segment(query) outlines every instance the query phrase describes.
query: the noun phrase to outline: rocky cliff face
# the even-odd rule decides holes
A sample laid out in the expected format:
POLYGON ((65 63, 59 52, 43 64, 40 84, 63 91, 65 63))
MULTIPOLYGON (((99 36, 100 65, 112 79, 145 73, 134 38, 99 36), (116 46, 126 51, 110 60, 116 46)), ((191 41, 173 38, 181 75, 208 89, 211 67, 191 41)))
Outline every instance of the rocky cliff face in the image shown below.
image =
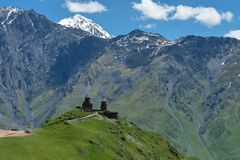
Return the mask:
POLYGON ((95 107, 102 98, 107 98, 113 108, 110 109, 119 111, 121 116, 145 128, 159 132, 169 139, 173 145, 190 155, 198 156, 202 159, 239 159, 238 131, 240 130, 239 101, 240 74, 239 70, 240 60, 240 41, 229 38, 187 36, 175 41, 170 41, 157 34, 147 33, 137 30, 125 35, 108 40, 95 37, 86 32, 61 26, 50 21, 43 16, 36 13, 32 10, 28 11, 22 11, 18 9, 13 10, 9 8, 0 10, 0 23, 5 25, 0 26, 0 105, 0 126, 5 127, 34 127, 39 125, 47 119, 81 103, 83 97, 87 94, 93 98, 95 107))
POLYGON ((74 73, 75 68, 86 65, 90 60, 91 58, 99 56, 94 50, 100 51, 106 41, 91 36, 87 33, 83 31, 66 28, 50 21, 45 17, 36 13, 33 10, 25 11, 15 8, 5 8, 1 10, 1 23, 0 32, 1 36, 0 49, 0 53, 1 65, 0 70, 1 76, 0 81, 1 85, 1 89, 0 93, 1 97, 1 116, 2 118, 1 125, 10 127, 19 126, 32 125, 32 121, 42 112, 43 115, 39 116, 44 119, 50 116, 53 112, 55 103, 64 96, 62 87, 74 73), (50 97, 41 98, 38 96, 42 95, 50 97), (38 111, 34 112, 37 108, 38 111), (42 107, 37 107, 42 105, 42 107))

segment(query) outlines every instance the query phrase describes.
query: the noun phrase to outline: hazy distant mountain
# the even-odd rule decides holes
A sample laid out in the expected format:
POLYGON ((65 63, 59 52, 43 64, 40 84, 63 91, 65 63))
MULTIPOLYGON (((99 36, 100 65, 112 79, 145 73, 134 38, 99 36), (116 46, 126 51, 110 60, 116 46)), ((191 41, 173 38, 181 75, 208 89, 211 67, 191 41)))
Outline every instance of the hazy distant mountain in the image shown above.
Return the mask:
POLYGON ((76 15, 72 17, 66 18, 60 21, 59 24, 63 25, 64 26, 73 28, 78 29, 80 29, 88 32, 95 36, 106 39, 111 39, 112 37, 109 33, 104 30, 101 26, 95 23, 91 20, 81 15, 77 14, 76 15))
POLYGON ((0 37, 0 125, 4 127, 14 127, 37 126, 50 117, 63 112, 82 103, 83 97, 87 94, 93 98, 94 106, 98 107, 100 99, 105 98, 110 102, 113 110, 118 110, 121 116, 145 128, 159 132, 170 140, 173 145, 189 155, 197 156, 204 160, 235 160, 240 159, 240 146, 238 142, 240 127, 240 71, 240 41, 228 38, 187 36, 174 41, 170 41, 158 34, 148 33, 139 30, 135 30, 126 35, 118 36, 112 39, 102 39, 80 29, 67 28, 49 21, 46 17, 38 14, 32 10, 24 11, 12 8, 0 10, 0 37))

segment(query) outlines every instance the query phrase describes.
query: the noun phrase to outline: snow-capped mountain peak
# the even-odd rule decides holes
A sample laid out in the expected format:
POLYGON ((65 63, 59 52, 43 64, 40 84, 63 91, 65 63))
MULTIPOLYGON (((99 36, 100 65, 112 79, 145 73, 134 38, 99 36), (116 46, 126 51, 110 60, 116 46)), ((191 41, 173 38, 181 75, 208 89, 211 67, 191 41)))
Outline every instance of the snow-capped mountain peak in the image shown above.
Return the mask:
POLYGON ((60 21, 59 24, 64 26, 66 27, 70 27, 83 30, 88 32, 95 36, 106 39, 111 39, 112 37, 109 33, 104 30, 101 26, 95 23, 91 20, 79 14, 76 14, 76 15, 72 17, 66 18, 60 21))

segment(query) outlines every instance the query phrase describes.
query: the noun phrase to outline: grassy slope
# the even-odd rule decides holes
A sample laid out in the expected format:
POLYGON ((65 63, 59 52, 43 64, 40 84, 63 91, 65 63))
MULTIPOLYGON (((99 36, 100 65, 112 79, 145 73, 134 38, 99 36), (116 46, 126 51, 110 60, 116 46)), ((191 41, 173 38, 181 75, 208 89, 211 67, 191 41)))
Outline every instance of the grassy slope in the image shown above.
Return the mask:
POLYGON ((70 124, 65 124, 62 122, 66 119, 70 119, 84 116, 89 114, 75 110, 50 121, 42 128, 35 131, 33 135, 28 137, 14 138, 6 138, 0 139, 0 155, 5 158, 3 159, 14 160, 77 160, 81 159, 94 160, 130 159, 135 160, 148 159, 159 159, 163 160, 168 159, 174 160, 183 159, 181 155, 172 147, 170 146, 168 142, 164 140, 154 133, 144 131, 132 124, 125 123, 124 121, 113 122, 105 118, 92 118, 82 121, 75 122, 70 124))
POLYGON ((234 58, 228 61, 229 65, 225 66, 228 71, 224 73, 220 78, 218 78, 211 92, 214 94, 218 93, 218 98, 219 96, 221 101, 215 107, 216 112, 220 115, 210 123, 207 129, 207 133, 210 144, 209 149, 213 151, 221 160, 235 160, 240 159, 240 145, 239 141, 240 141, 239 135, 240 127, 240 106, 239 93, 240 83, 238 75, 239 73, 239 69, 240 65, 235 63, 240 58, 236 57, 231 57, 234 58), (218 92, 223 88, 224 88, 224 92, 218 92))
POLYGON ((121 101, 118 101, 111 106, 118 106, 113 110, 119 111, 122 116, 126 116, 129 120, 133 121, 143 128, 150 129, 159 133, 163 135, 170 140, 173 145, 184 152, 190 156, 196 156, 202 159, 207 160, 211 156, 209 152, 206 147, 201 141, 196 132, 197 129, 183 116, 181 112, 180 112, 174 108, 170 110, 164 107, 164 100, 156 96, 150 95, 148 94, 153 87, 149 86, 149 84, 155 84, 151 82, 144 81, 144 83, 139 84, 135 89, 134 87, 134 92, 130 94, 125 97, 122 97, 121 101), (132 107, 130 108, 126 106, 138 106, 135 108, 132 107))
MULTIPOLYGON (((117 98, 111 106, 115 107, 112 109, 119 111, 121 115, 136 123, 140 126, 157 132, 163 135, 177 148, 191 156, 196 156, 204 160, 209 159, 214 159, 214 157, 219 157, 215 159, 239 159, 240 155, 239 148, 239 137, 237 133, 240 131, 240 127, 239 123, 240 119, 239 115, 240 111, 240 101, 238 99, 239 94, 238 94, 240 85, 238 76, 239 72, 238 67, 236 64, 232 66, 237 68, 228 68, 226 69, 232 72, 227 72, 219 78, 217 78, 218 82, 213 83, 217 85, 212 88, 208 89, 210 95, 213 95, 219 91, 224 86, 226 90, 223 95, 219 95, 222 101, 216 108, 220 106, 225 106, 225 109, 219 109, 213 112, 218 112, 218 118, 210 122, 205 122, 204 118, 208 113, 202 113, 202 106, 206 99, 207 98, 201 95, 196 88, 198 87, 187 74, 181 80, 175 90, 178 100, 176 104, 169 108, 166 102, 167 94, 163 85, 153 76, 142 76, 136 80, 130 91, 125 93, 123 96, 117 98), (199 133, 199 127, 206 123, 210 123, 206 129, 205 140, 201 140, 199 133), (190 114, 193 120, 191 122, 184 113, 190 114), (231 87, 229 87, 230 82, 232 82, 231 87)), ((101 67, 101 64, 110 63, 108 58, 105 63, 103 60, 94 67, 93 71, 96 72, 106 73, 116 71, 120 72, 122 77, 127 76, 131 77, 135 74, 123 67, 124 66, 104 70, 108 65, 101 67)), ((76 106, 71 104, 76 101, 80 104, 78 96, 81 89, 77 88, 73 93, 66 98, 62 106, 76 106)), ((97 97, 97 93, 99 89, 99 84, 95 83, 92 87, 90 93, 91 97, 97 97)), ((194 78, 203 86, 208 86, 208 82, 199 78, 197 73, 194 78)), ((105 95, 114 95, 114 93, 107 91, 113 83, 109 80, 107 84, 106 93, 105 95)), ((154 68, 154 73, 160 73, 160 63, 154 68)), ((233 61, 228 63, 234 64, 236 60, 235 57, 233 61)), ((108 81, 108 76, 107 78, 100 81, 108 81)))
MULTIPOLYGON (((164 91, 166 90, 164 85, 159 84, 159 82, 154 76, 150 76, 142 76, 136 80, 132 89, 122 97, 118 97, 111 106, 115 106, 112 109, 120 112, 121 116, 125 117, 129 120, 144 128, 157 132, 164 136, 178 149, 190 156, 197 156, 205 160, 209 159, 211 156, 208 150, 201 141, 197 134, 197 128, 186 119, 187 118, 175 108, 167 107, 165 95, 164 91)), ((109 56, 100 58, 96 65, 92 64, 92 76, 99 72, 107 75, 116 72, 121 73, 121 77, 124 79, 125 76, 130 77, 137 73, 137 71, 126 70, 126 68, 122 65, 115 67, 106 70, 107 66, 103 67, 104 64, 113 62, 109 58, 109 56)), ((75 86, 72 93, 66 96, 59 107, 58 105, 58 112, 62 112, 66 107, 64 106, 75 106, 81 103, 79 96, 80 90, 81 92, 80 86, 75 86), (74 105, 73 102, 78 102, 74 105)), ((119 85, 114 83, 110 78, 106 76, 106 77, 98 81, 106 83, 106 88, 102 89, 105 91, 103 95, 107 96, 108 95, 115 95, 114 90, 110 90, 111 86, 117 87, 119 85)), ((89 95, 92 97, 97 97, 97 93, 101 92, 97 82, 91 87, 89 95)), ((159 70, 159 65, 154 69, 159 70)), ((95 102, 95 99, 92 99, 93 103, 95 102)), ((193 112, 198 114, 198 111, 193 112)), ((94 106, 98 105, 97 102, 94 106)), ((100 101, 101 99, 97 100, 100 101)))

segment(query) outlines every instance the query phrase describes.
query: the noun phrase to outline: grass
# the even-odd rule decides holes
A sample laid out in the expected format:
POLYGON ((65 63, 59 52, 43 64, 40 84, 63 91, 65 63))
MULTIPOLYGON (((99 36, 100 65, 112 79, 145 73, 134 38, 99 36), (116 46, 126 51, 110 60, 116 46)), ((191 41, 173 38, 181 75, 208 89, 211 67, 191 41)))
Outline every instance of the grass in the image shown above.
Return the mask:
POLYGON ((74 109, 74 110, 67 112, 49 121, 47 121, 47 123, 42 126, 45 127, 51 125, 58 124, 65 121, 66 120, 70 120, 78 118, 81 118, 91 114, 92 113, 86 112, 82 112, 82 111, 78 109, 74 109))
POLYGON ((104 117, 96 118, 90 118, 86 120, 74 122, 69 124, 63 123, 64 120, 79 117, 83 117, 90 114, 78 110, 74 110, 61 115, 61 116, 51 120, 42 128, 38 129, 29 137, 13 138, 4 138, 0 139, 0 154, 2 159, 13 160, 89 160, 141 160, 180 160, 184 157, 178 153, 168 142, 155 133, 144 131, 133 124, 129 124, 122 120, 114 121, 108 119, 104 117))
MULTIPOLYGON (((186 117, 181 111, 176 109, 176 108, 180 106, 169 107, 165 102, 166 101, 161 94, 165 94, 163 89, 155 80, 155 79, 150 77, 146 78, 142 78, 135 82, 136 86, 134 86, 133 92, 130 92, 129 95, 119 98, 119 100, 112 105, 114 110, 120 112, 121 116, 125 116, 129 120, 134 122, 138 125, 146 129, 154 131, 159 133, 164 136, 178 149, 182 152, 189 156, 196 156, 202 159, 206 160, 211 158, 211 154, 207 147, 203 144, 200 138, 197 133, 197 128, 194 124, 195 122, 189 121, 186 117), (127 107, 131 105, 133 107, 127 107)), ((193 117, 197 117, 197 107, 190 106, 191 111, 195 114, 193 117)), ((195 102, 200 103, 196 99, 195 102)))
POLYGON ((34 99, 31 103, 31 109, 33 110, 37 108, 43 104, 46 103, 47 100, 54 96, 54 92, 53 90, 49 90, 44 92, 43 93, 34 99))

